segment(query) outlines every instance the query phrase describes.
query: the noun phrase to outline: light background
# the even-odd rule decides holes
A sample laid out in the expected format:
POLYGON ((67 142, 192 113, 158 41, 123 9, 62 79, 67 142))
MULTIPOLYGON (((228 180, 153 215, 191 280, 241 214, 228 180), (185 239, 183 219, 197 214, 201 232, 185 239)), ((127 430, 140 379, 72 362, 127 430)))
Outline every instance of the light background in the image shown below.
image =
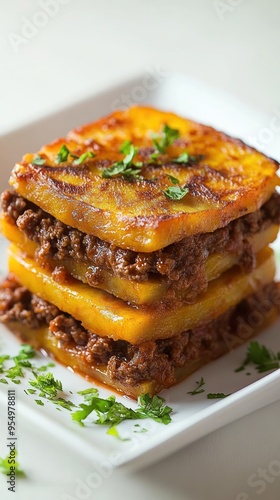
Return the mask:
MULTIPOLYGON (((276 0, 136 0, 72 0, 56 1, 57 14, 47 19, 46 25, 30 36, 26 43, 11 44, 11 33, 20 35, 27 20, 32 22, 42 9, 39 0, 0 0, 0 55, 1 67, 0 90, 0 132, 5 133, 92 93, 156 65, 173 70, 179 70, 229 92, 266 113, 267 119, 273 115, 273 110, 280 107, 280 69, 279 60, 280 38, 280 2, 276 0)), ((266 481, 266 490, 259 496, 247 483, 248 477, 269 466, 273 460, 280 460, 280 401, 214 433, 154 466, 140 472, 127 474, 116 472, 102 482, 100 487, 83 498, 98 499, 112 498, 196 500, 279 500, 280 476, 270 483, 266 481), (242 491, 248 495, 237 497, 242 491)), ((67 498, 66 493, 75 498, 76 477, 83 479, 92 471, 92 465, 80 461, 76 464, 74 456, 65 456, 59 447, 50 448, 46 437, 31 431, 21 436, 21 448, 27 450, 23 460, 32 460, 33 474, 29 481, 22 481, 14 498, 36 498, 40 490, 40 500, 67 498), (40 467, 40 454, 48 455, 48 471, 40 467)), ((0 484, 1 498, 6 500, 6 488, 2 476, 0 484)), ((5 426, 6 416, 0 415, 1 424, 5 426)), ((280 133, 273 139, 280 141, 280 133)))

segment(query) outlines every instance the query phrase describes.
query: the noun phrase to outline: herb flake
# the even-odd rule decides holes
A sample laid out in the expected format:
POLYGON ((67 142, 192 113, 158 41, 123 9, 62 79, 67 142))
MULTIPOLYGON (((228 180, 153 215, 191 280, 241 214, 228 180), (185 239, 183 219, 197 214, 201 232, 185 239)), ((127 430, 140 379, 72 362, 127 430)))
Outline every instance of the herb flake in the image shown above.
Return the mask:
POLYGON ((188 192, 189 191, 188 188, 184 188, 179 186, 171 186, 164 190, 164 192, 165 196, 170 199, 174 201, 178 201, 183 199, 188 192))
POLYGON ((92 152, 85 152, 79 157, 76 156, 71 154, 72 157, 76 159, 74 160, 73 164, 75 165, 79 165, 83 164, 86 160, 90 158, 94 158, 95 156, 96 155, 92 152))
POLYGON ((207 395, 207 399, 222 399, 227 397, 232 394, 216 393, 208 393, 207 395))
POLYGON ((276 353, 269 349, 264 345, 261 344, 257 341, 251 341, 248 347, 245 360, 241 366, 234 371, 239 372, 244 370, 249 363, 254 364, 258 372, 261 373, 279 368, 280 368, 280 352, 276 353))
POLYGON ((33 159, 31 163, 32 164, 37 166, 41 166, 45 164, 46 163, 46 159, 42 158, 40 155, 36 155, 33 159))
POLYGON ((133 145, 130 141, 125 141, 120 148, 120 152, 126 155, 121 161, 116 162, 112 164, 112 166, 103 170, 102 175, 103 178, 110 178, 115 177, 121 174, 125 178, 135 178, 135 179, 139 178, 139 174, 142 166, 142 162, 133 163, 133 160, 136 155, 139 149, 133 145))
POLYGON ((155 147, 156 153, 165 153, 167 148, 168 147, 173 144, 175 140, 179 138, 179 130, 175 129, 172 129, 168 124, 164 124, 163 130, 161 135, 155 134, 154 134, 152 139, 155 147))
MULTIPOLYGON (((5 475, 6 475, 10 474, 11 470, 11 466, 14 467, 15 471, 17 476, 25 476, 25 473, 20 468, 19 464, 15 459, 15 463, 11 464, 9 464, 9 462, 10 456, 8 455, 5 459, 0 458, 0 472, 5 475)), ((17 456, 17 452, 15 452, 15 456, 17 456)))
POLYGON ((58 164, 66 162, 68 159, 68 155, 69 157, 70 152, 66 145, 64 144, 63 144, 60 149, 57 155, 56 159, 56 163, 58 163, 58 164))
POLYGON ((192 391, 187 392, 187 394, 194 395, 196 395, 205 392, 205 389, 202 389, 202 388, 205 384, 204 378, 202 376, 199 381, 196 381, 197 387, 192 391))

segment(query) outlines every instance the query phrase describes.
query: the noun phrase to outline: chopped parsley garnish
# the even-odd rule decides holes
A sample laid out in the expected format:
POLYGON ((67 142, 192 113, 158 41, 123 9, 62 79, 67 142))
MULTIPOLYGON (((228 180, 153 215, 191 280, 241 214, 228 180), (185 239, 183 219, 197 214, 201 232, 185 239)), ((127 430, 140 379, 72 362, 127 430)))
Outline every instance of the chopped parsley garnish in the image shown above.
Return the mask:
POLYGON ((114 396, 110 396, 106 399, 100 398, 97 390, 89 392, 80 392, 79 394, 84 395, 85 403, 80 403, 80 409, 73 413, 72 414, 72 419, 82 425, 84 425, 83 421, 94 411, 98 417, 95 423, 101 425, 108 425, 109 427, 113 427, 125 420, 132 420, 150 418, 165 425, 171 422, 170 414, 173 410, 164 404, 164 399, 158 396, 154 396, 152 397, 147 394, 143 395, 138 398, 138 408, 135 410, 128 408, 121 403, 116 402, 116 398, 114 396))
MULTIPOLYGON (((110 430, 108 434, 117 437, 122 440, 127 440, 119 436, 116 426, 124 420, 133 420, 151 418, 159 423, 167 424, 171 422, 171 415, 172 409, 166 405, 164 399, 158 396, 151 397, 147 394, 143 395, 138 398, 138 406, 136 410, 128 408, 121 403, 117 403, 115 396, 110 396, 106 399, 100 398, 97 388, 89 388, 79 392, 77 394, 83 397, 83 401, 78 405, 71 401, 65 399, 62 384, 60 380, 56 380, 52 372, 48 372, 44 373, 47 368, 54 366, 53 363, 37 367, 36 365, 31 364, 29 360, 35 357, 36 353, 30 345, 23 344, 20 349, 18 355, 13 357, 6 355, 0 357, 0 363, 2 366, 2 373, 14 383, 18 385, 21 381, 20 378, 25 377, 27 372, 31 372, 34 378, 28 380, 30 387, 25 390, 26 395, 35 395, 34 402, 41 407, 45 406, 45 402, 41 398, 45 399, 47 403, 53 403, 58 411, 64 409, 71 412, 72 419, 84 426, 84 420, 94 412, 97 418, 93 423, 108 426, 110 430), (5 362, 11 363, 13 361, 15 366, 4 367, 5 362)), ((9 383, 5 378, 1 378, 0 383, 6 384, 9 383)), ((145 432, 148 430, 144 429, 138 432, 145 432)))
MULTIPOLYGON (((123 142, 119 149, 119 151, 125 155, 130 155, 131 153, 131 148, 132 144, 130 140, 127 140, 123 142)), ((133 160, 133 157, 132 158, 133 160)))
MULTIPOLYGON (((25 476, 25 474, 20 468, 19 464, 15 459, 15 463, 9 464, 10 456, 8 455, 5 459, 0 458, 0 472, 5 475, 6 475, 10 474, 11 470, 11 467, 14 467, 15 471, 17 476, 25 476)), ((15 452, 15 457, 17 454, 17 452, 15 452)))
POLYGON ((58 391, 62 391, 62 383, 59 381, 54 379, 54 375, 50 372, 45 373, 47 374, 39 374, 33 373, 36 379, 30 379, 29 382, 31 386, 40 391, 39 396, 48 398, 52 399, 57 396, 58 391))
POLYGON ((207 395, 207 399, 222 399, 227 397, 231 394, 217 393, 208 393, 207 395))
POLYGON ((17 365, 16 365, 6 370, 5 376, 13 380, 17 377, 23 378, 24 376, 24 374, 21 367, 17 365))
MULTIPOLYGON (((15 364, 15 369, 16 367, 29 368, 33 368, 33 366, 29 360, 35 357, 36 353, 34 349, 29 345, 24 343, 21 347, 18 355, 13 357, 13 360, 15 364)), ((22 375, 18 375, 20 376, 24 376, 23 373, 22 375)))
POLYGON ((59 164, 67 161, 69 156, 70 152, 66 145, 64 144, 63 144, 60 149, 57 155, 56 159, 56 163, 60 163, 59 164))
POLYGON ((46 163, 46 159, 42 158, 40 155, 36 155, 33 159, 31 163, 34 165, 41 166, 45 164, 46 163))
POLYGON ((36 404, 38 404, 40 406, 44 406, 44 402, 41 400, 35 399, 36 404))
POLYGON ((37 367, 37 371, 41 372, 45 372, 46 371, 50 368, 55 366, 55 364, 51 362, 46 365, 43 365, 38 368, 37 367))
POLYGON ((196 381, 197 387, 192 391, 187 392, 187 394, 194 395, 196 395, 205 392, 205 389, 202 389, 202 388, 205 384, 204 378, 202 376, 199 381, 196 381))
POLYGON ((79 157, 76 156, 71 154, 72 157, 76 159, 74 160, 73 164, 76 165, 80 165, 84 163, 84 161, 88 159, 89 158, 94 158, 95 156, 96 155, 92 152, 85 152, 79 157))
POLYGON ((122 438, 120 435, 116 425, 114 425, 107 430, 107 434, 113 436, 122 441, 128 441, 131 439, 127 438, 122 438))
POLYGON ((92 152, 86 152, 82 154, 79 156, 72 153, 70 151, 65 144, 63 144, 60 149, 57 155, 56 159, 56 163, 61 164, 59 163, 63 163, 67 161, 69 156, 70 156, 75 159, 74 160, 73 164, 75 165, 79 165, 83 164, 86 159, 95 157, 95 154, 92 152))
POLYGON ((175 129, 173 129, 166 124, 165 124, 161 135, 155 134, 154 134, 152 139, 155 147, 156 153, 165 153, 167 148, 168 147, 173 144, 174 141, 179 138, 179 130, 175 129))
POLYGON ((133 432, 136 433, 143 433, 148 432, 148 429, 143 427, 144 428, 140 428, 141 427, 140 426, 136 424, 135 427, 138 427, 139 429, 134 430, 133 432))
POLYGON ((184 197, 188 192, 189 191, 188 188, 184 188, 179 186, 171 186, 164 190, 164 192, 165 196, 170 199, 172 200, 176 200, 177 201, 183 199, 184 197))
POLYGON ((142 166, 142 162, 133 163, 133 160, 139 149, 133 145, 130 141, 125 141, 120 148, 120 152, 126 155, 123 159, 119 161, 112 164, 112 166, 103 170, 102 175, 103 178, 111 178, 116 176, 121 175, 126 178, 135 178, 135 179, 139 178, 139 174, 142 166))
POLYGON ((177 158, 173 159, 172 160, 173 163, 188 163, 189 159, 189 155, 188 152, 185 151, 185 152, 178 156, 177 158))
POLYGON ((172 163, 184 164, 188 164, 191 165, 194 163, 198 162, 203 159, 204 159, 204 156, 202 155, 195 156, 193 155, 189 155, 187 151, 184 152, 176 158, 174 159, 172 159, 172 163))
POLYGON ((260 344, 258 341, 251 341, 248 347, 247 351, 246 358, 241 366, 234 371, 238 372, 244 370, 246 366, 250 363, 254 364, 258 372, 261 373, 275 369, 280 368, 280 352, 276 353, 276 354, 265 346, 260 344))
POLYGON ((173 176, 168 174, 169 175, 167 175, 169 179, 172 183, 173 184, 175 185, 179 183, 179 180, 173 176))
POLYGON ((61 397, 58 398, 54 399, 53 398, 52 402, 59 407, 63 407, 65 409, 69 411, 72 411, 76 406, 74 403, 61 397))

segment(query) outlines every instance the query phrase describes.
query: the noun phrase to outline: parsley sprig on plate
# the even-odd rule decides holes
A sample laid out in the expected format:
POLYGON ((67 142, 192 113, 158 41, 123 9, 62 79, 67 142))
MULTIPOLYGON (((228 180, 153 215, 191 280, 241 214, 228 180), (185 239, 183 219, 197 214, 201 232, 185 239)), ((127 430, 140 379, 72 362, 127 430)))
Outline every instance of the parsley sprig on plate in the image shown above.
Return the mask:
POLYGON ((265 345, 261 345, 258 341, 251 341, 248 347, 246 357, 244 361, 240 367, 235 370, 236 372, 243 371, 248 364, 250 363, 254 364, 258 372, 261 373, 275 369, 280 368, 280 352, 276 353, 269 349, 265 345))
POLYGON ((32 377, 28 379, 30 387, 24 391, 27 395, 34 396, 34 400, 37 405, 43 406, 47 403, 51 403, 55 405, 58 410, 65 409, 71 412, 72 419, 83 426, 86 419, 93 414, 97 417, 92 423, 102 425, 115 429, 109 431, 108 434, 120 438, 116 426, 125 420, 134 420, 151 418, 157 422, 162 423, 166 425, 171 422, 171 418, 172 408, 166 405, 164 399, 158 396, 141 395, 138 399, 138 407, 134 410, 116 401, 115 396, 110 396, 106 399, 101 398, 96 388, 91 388, 78 392, 77 395, 83 398, 82 402, 77 404, 66 398, 61 381, 56 379, 53 373, 47 370, 55 364, 51 363, 41 366, 37 366, 30 361, 36 357, 36 353, 30 345, 24 344, 20 347, 19 353, 15 356, 5 355, 0 356, 0 372, 2 373, 4 382, 8 384, 8 379, 15 383, 20 384, 22 378, 26 378, 26 376, 32 374, 32 377))
POLYGON ((204 378, 202 376, 199 381, 196 381, 197 387, 192 391, 187 392, 187 394, 194 395, 196 395, 205 392, 205 389, 202 388, 205 384, 204 378))
POLYGON ((171 422, 171 418, 170 416, 173 409, 165 405, 164 399, 158 396, 154 396, 152 397, 147 394, 138 397, 138 408, 135 410, 128 408, 121 403, 117 402, 115 396, 110 396, 106 399, 100 398, 99 394, 97 389, 93 388, 77 393, 85 397, 84 398, 85 402, 79 405, 80 408, 72 414, 72 419, 82 425, 84 425, 84 420, 94 412, 97 416, 95 423, 99 425, 105 425, 111 427, 115 426, 126 420, 134 420, 150 418, 160 423, 167 424, 171 422))

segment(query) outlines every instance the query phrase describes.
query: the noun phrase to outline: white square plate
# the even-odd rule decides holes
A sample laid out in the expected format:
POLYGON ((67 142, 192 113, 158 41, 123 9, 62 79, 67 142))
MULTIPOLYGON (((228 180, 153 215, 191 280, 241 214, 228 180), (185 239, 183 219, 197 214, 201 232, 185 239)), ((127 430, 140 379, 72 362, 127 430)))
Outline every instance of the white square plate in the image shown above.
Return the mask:
MULTIPOLYGON (((51 403, 41 407, 36 405, 32 396, 27 396, 23 391, 28 387, 27 380, 18 386, 13 386, 17 392, 18 408, 22 428, 28 429, 31 423, 49 436, 50 443, 63 445, 66 453, 74 453, 102 463, 110 462, 112 466, 126 464, 137 466, 146 465, 157 460, 232 421, 277 400, 279 396, 280 369, 268 374, 258 374, 253 367, 238 373, 234 371, 244 360, 247 346, 245 345, 202 368, 183 382, 161 394, 174 411, 172 423, 166 426, 147 420, 140 422, 149 432, 135 433, 134 421, 124 422, 119 426, 120 434, 130 440, 122 441, 106 434, 106 428, 95 425, 83 428, 72 422, 68 411, 58 412, 51 403), (186 393, 193 390, 201 376, 206 381, 205 392, 195 396, 186 393), (232 395, 222 400, 207 400, 207 392, 221 392, 232 395)), ((0 176, 1 192, 6 186, 12 164, 26 152, 35 151, 44 143, 64 134, 73 127, 91 121, 108 113, 128 95, 131 101, 141 95, 146 97, 143 103, 180 114, 213 126, 246 141, 259 131, 266 119, 263 114, 228 95, 181 74, 169 74, 150 91, 145 86, 145 75, 88 98, 78 103, 0 138, 0 146, 2 165, 0 176)), ((52 371, 62 381, 65 392, 75 392, 91 386, 82 377, 57 364, 52 371)), ((275 350, 280 352, 279 321, 258 336, 258 341, 275 350)), ((1 352, 13 354, 18 351, 19 343, 6 328, 0 326, 1 352)), ((6 274, 6 242, 1 240, 1 277, 6 274)), ((7 386, 0 386, 0 407, 6 412, 7 386)), ((270 143, 270 149, 263 147, 264 151, 280 159, 280 147, 270 143)), ((118 396, 118 400, 131 407, 136 405, 126 398, 118 396)), ((113 392, 99 387, 101 397, 107 397, 113 392)), ((276 242, 275 249, 280 248, 276 242)), ((44 457, 41 457, 43 467, 44 457)))

